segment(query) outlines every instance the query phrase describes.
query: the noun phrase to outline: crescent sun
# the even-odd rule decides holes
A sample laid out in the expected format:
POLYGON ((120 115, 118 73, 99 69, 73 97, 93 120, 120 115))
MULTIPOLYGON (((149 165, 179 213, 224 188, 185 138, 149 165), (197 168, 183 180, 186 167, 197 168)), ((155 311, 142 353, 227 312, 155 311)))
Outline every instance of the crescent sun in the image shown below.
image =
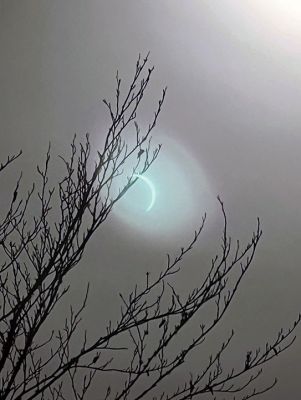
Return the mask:
POLYGON ((150 211, 152 208, 155 202, 156 198, 156 191, 154 186, 150 179, 142 175, 138 174, 134 174, 133 176, 138 178, 144 181, 147 185, 151 193, 151 200, 149 205, 146 210, 146 211, 150 211))

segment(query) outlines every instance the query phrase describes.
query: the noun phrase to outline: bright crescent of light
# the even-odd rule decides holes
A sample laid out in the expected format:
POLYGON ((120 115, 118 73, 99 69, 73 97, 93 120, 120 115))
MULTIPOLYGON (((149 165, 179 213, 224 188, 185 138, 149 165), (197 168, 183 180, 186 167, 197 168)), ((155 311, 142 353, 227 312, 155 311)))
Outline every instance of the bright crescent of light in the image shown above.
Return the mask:
POLYGON ((155 188, 153 184, 150 180, 150 179, 142 175, 138 174, 134 174, 133 176, 139 178, 145 182, 149 188, 151 193, 151 201, 149 205, 146 210, 146 211, 150 211, 154 204, 156 199, 156 192, 155 188))

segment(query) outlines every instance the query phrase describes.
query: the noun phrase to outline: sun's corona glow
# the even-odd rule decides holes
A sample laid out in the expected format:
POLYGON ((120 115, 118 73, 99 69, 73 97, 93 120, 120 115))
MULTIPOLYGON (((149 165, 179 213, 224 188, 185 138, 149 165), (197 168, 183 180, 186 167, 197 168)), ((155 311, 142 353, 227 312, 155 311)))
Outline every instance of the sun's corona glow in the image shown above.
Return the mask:
POLYGON ((160 155, 148 170, 144 173, 132 174, 137 160, 133 160, 133 164, 128 164, 124 174, 117 177, 114 183, 114 189, 117 193, 128 184, 130 178, 135 179, 134 183, 116 205, 114 209, 114 213, 121 223, 121 221, 147 238, 157 238, 160 243, 172 241, 179 241, 191 233, 191 227, 195 227, 195 220, 206 211, 211 214, 213 202, 210 187, 204 173, 199 164, 184 147, 182 144, 166 135, 161 135, 159 139, 163 149, 160 155))

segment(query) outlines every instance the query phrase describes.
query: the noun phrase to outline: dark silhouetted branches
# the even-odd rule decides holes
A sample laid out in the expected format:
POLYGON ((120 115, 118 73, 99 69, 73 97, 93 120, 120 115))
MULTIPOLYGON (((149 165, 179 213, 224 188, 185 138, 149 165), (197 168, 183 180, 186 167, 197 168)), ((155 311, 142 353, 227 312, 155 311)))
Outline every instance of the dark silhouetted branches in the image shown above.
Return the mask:
MULTIPOLYGON (((109 215, 114 205, 138 179, 135 174, 143 174, 155 160, 161 148, 151 146, 151 135, 161 111, 166 92, 164 88, 153 118, 143 134, 136 120, 138 111, 154 69, 147 67, 148 57, 138 59, 133 79, 127 91, 122 93, 120 76, 116 74, 116 92, 114 104, 104 99, 111 121, 102 149, 98 151, 96 162, 91 153, 89 137, 79 144, 74 136, 69 157, 61 157, 65 170, 63 178, 53 188, 49 182, 51 152, 49 147, 43 167, 36 167, 40 183, 34 184, 23 199, 20 195, 21 176, 17 181, 8 210, 0 223, 1 264, 0 269, 0 400, 63 399, 72 398, 81 400, 86 397, 95 377, 104 380, 108 373, 115 373, 116 387, 107 387, 101 397, 107 399, 138 399, 155 397, 155 393, 161 392, 158 398, 166 400, 182 400, 208 394, 214 396, 250 392, 240 398, 247 399, 268 391, 275 383, 258 390, 254 387, 254 383, 261 374, 263 366, 291 345, 294 341, 293 332, 300 321, 299 317, 291 328, 279 332, 275 340, 260 348, 248 351, 239 368, 228 370, 223 365, 223 357, 233 337, 233 331, 209 358, 203 370, 190 373, 188 381, 167 394, 160 385, 188 360, 194 350, 200 352, 203 344, 224 316, 253 260, 262 233, 259 220, 250 240, 244 247, 238 241, 234 244, 228 234, 228 224, 223 202, 219 199, 224 220, 220 253, 213 259, 206 277, 202 279, 185 295, 178 290, 175 283, 185 255, 191 251, 203 231, 206 215, 189 243, 174 259, 168 254, 165 266, 156 277, 147 273, 145 283, 135 285, 130 294, 120 294, 121 308, 119 317, 100 327, 98 336, 90 339, 87 331, 80 332, 81 317, 87 306, 89 284, 81 306, 77 309, 71 306, 63 326, 50 332, 47 338, 44 333, 45 324, 70 289, 64 280, 70 271, 78 265, 92 236, 109 215), (125 176, 125 182, 116 193, 111 185, 121 176, 125 176), (206 323, 201 317, 202 312, 209 305, 214 310, 206 323), (175 350, 174 343, 186 331, 182 350, 175 350), (34 217, 29 219, 27 213, 33 197, 36 202, 34 217), (191 320, 200 321, 192 336, 187 335, 191 320), (130 129, 134 130, 136 139, 131 143, 125 134, 130 129), (128 363, 124 366, 124 354, 128 355, 128 363)), ((20 153, 8 158, 0 167, 1 173, 19 157, 20 153)))

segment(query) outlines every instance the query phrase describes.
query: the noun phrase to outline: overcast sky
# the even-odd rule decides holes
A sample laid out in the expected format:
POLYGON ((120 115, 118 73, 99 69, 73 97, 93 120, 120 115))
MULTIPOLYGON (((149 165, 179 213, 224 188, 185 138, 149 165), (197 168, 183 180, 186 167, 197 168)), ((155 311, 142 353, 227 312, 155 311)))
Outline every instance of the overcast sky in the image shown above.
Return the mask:
MULTIPOLYGON (((270 340, 280 327, 290 324, 300 310, 301 164, 301 3, 297 0, 107 0, 0 0, 0 117, 1 159, 22 148, 24 153, 18 163, 25 173, 25 183, 32 181, 35 165, 42 160, 50 140, 55 154, 66 151, 75 131, 79 137, 90 131, 94 145, 105 133, 108 121, 101 99, 113 96, 115 75, 117 68, 126 81, 131 76, 138 54, 150 52, 150 61, 156 68, 144 109, 140 118, 142 124, 147 122, 162 88, 168 86, 167 100, 154 135, 155 141, 165 143, 156 172, 164 163, 175 166, 175 171, 183 177, 179 190, 187 194, 177 210, 178 225, 166 231, 166 224, 153 233, 145 223, 143 231, 116 212, 91 242, 82 268, 72 277, 72 299, 82 295, 82 280, 93 280, 90 327, 96 330, 95 312, 103 312, 100 322, 118 309, 117 292, 130 289, 135 275, 139 281, 147 269, 158 270, 167 251, 175 251, 196 227, 205 208, 209 208, 208 228, 202 240, 187 261, 185 286, 198 268, 209 265, 211 256, 218 247, 221 218, 215 197, 219 194, 225 202, 233 236, 246 239, 255 227, 257 215, 262 221, 264 234, 252 269, 242 284, 234 304, 225 321, 224 329, 235 328, 237 349, 230 356, 238 361, 242 350, 270 340), (108 300, 113 308, 107 308, 108 300)), ((299 337, 293 347, 268 366, 264 382, 278 376, 280 381, 276 389, 261 397, 266 400, 298 397, 300 393, 301 333, 299 328, 299 337)), ((11 174, 2 187, 12 186, 11 174)))

